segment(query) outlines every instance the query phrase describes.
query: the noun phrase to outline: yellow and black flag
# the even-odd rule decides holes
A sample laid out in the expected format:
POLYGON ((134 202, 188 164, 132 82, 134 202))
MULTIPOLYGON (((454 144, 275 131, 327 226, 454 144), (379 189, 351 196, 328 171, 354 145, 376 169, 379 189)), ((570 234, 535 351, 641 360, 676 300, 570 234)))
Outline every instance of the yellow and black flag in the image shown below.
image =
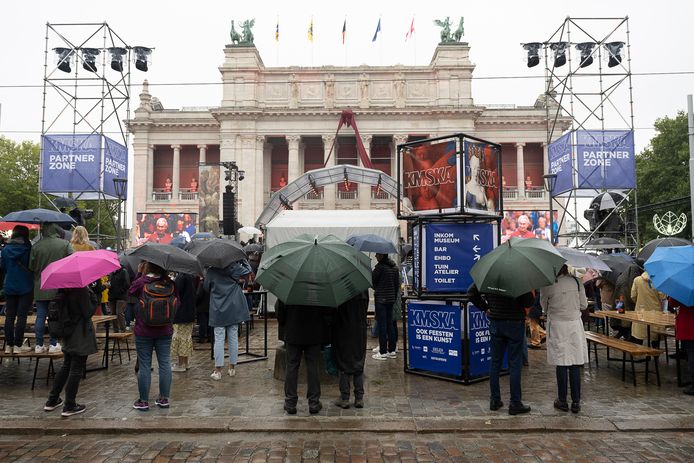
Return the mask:
POLYGON ((308 30, 308 39, 312 44, 313 40, 313 18, 311 18, 310 24, 308 30))
POLYGON ((275 36, 275 41, 278 42, 279 40, 279 20, 278 20, 276 25, 275 36))
POLYGON ((342 35, 342 43, 344 46, 346 34, 346 19, 345 19, 343 24, 342 35))

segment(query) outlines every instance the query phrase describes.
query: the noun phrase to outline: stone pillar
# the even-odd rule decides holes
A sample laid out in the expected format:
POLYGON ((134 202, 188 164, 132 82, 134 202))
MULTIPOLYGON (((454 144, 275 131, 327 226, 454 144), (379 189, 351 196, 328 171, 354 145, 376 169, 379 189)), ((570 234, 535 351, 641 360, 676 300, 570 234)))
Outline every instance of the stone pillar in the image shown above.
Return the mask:
MULTIPOLYGON (((392 152, 392 164, 394 168, 392 177, 399 182, 400 194, 402 198, 403 181, 402 170, 398 173, 397 170, 397 165, 398 161, 397 158, 398 154, 397 149, 397 145, 406 143, 408 139, 407 135, 393 135, 392 152)), ((402 160, 400 160, 400 164, 402 165, 402 160)))
POLYGON ((542 144, 543 152, 543 175, 545 175, 549 173, 549 169, 548 150, 548 146, 547 142, 543 142, 542 144))
POLYGON ((203 164, 206 163, 206 155, 207 145, 196 145, 199 150, 199 164, 203 164))
POLYGON ((170 145, 173 149, 173 162, 172 185, 172 201, 179 201, 180 177, 180 155, 181 145, 170 145))
POLYGON ((248 224, 255 226, 255 221, 261 213, 264 207, 264 192, 265 178, 263 169, 264 163, 264 157, 265 135, 256 135, 256 140, 254 156, 253 174, 254 190, 254 207, 252 217, 252 222, 248 224))
MULTIPOLYGON (((359 203, 359 207, 363 210, 371 208, 371 185, 360 183, 358 187, 359 203)), ((362 142, 366 151, 368 157, 370 158, 372 135, 361 135, 362 142)), ((359 164, 361 167, 365 167, 362 162, 360 157, 359 159, 359 164)))
POLYGON ((154 150, 154 144, 149 144, 147 148, 147 156, 146 179, 146 201, 151 201, 153 197, 153 182, 154 170, 153 166, 154 150))
POLYGON ((516 161, 517 167, 517 179, 518 187, 517 185, 519 199, 525 198, 525 187, 524 183, 525 179, 524 160, 524 153, 523 149, 525 145, 525 143, 520 142, 515 144, 517 151, 517 157, 516 161))
POLYGON ((291 135, 286 137, 288 145, 288 163, 287 182, 289 183, 294 180, 295 180, 300 176, 299 153, 299 146, 300 136, 296 135, 291 135))
MULTIPOLYGON (((331 167, 336 165, 336 150, 330 155, 330 159, 328 159, 332 145, 335 139, 335 135, 323 135, 322 138, 324 149, 324 163, 327 161, 326 167, 331 167)), ((334 184, 324 186, 324 209, 332 210, 336 208, 336 185, 334 184)))

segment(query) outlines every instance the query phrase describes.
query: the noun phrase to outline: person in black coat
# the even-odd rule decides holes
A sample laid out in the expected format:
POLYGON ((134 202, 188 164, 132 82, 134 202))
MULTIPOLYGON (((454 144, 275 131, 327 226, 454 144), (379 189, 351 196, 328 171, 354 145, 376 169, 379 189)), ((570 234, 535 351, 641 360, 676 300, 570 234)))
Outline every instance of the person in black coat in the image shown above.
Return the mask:
POLYGON ((353 381, 354 387, 354 408, 363 408, 364 384, 364 368, 367 339, 367 312, 369 300, 368 292, 363 292, 337 308, 332 326, 332 349, 339 373, 339 381, 340 397, 334 404, 346 410, 350 405, 350 382, 353 381))
POLYGON ((393 305, 395 304, 400 288, 399 271, 395 262, 390 259, 387 254, 382 254, 376 253, 376 258, 378 262, 374 268, 372 274, 372 286, 374 290, 375 313, 379 337, 379 352, 372 355, 372 359, 383 360, 396 357, 396 327, 393 322, 393 305))
POLYGON ((209 311, 210 295, 202 281, 200 281, 197 288, 195 304, 196 308, 196 316, 198 324, 198 343, 212 342, 211 341, 213 337, 212 332, 212 327, 209 326, 209 311))
POLYGON ((326 307, 287 305, 278 300, 275 309, 279 325, 282 326, 282 338, 285 342, 287 359, 285 383, 285 397, 284 410, 289 414, 296 414, 298 397, 297 389, 298 375, 302 354, 306 361, 307 381, 307 396, 310 414, 316 414, 323 408, 320 399, 321 391, 319 373, 319 366, 321 355, 321 345, 328 343, 330 332, 330 320, 334 309, 326 307))
POLYGON ((110 274, 109 301, 110 307, 114 310, 117 317, 115 328, 117 332, 121 332, 125 331, 126 323, 125 313, 128 297, 127 293, 130 285, 130 278, 127 270, 122 265, 121 268, 110 274))
POLYGON ((185 372, 188 368, 188 359, 193 355, 193 350, 192 337, 196 311, 196 298, 195 277, 189 274, 179 273, 174 282, 175 287, 178 292, 178 299, 179 303, 174 316, 173 323, 174 330, 171 345, 171 357, 177 360, 176 364, 172 365, 172 371, 177 372, 185 372))

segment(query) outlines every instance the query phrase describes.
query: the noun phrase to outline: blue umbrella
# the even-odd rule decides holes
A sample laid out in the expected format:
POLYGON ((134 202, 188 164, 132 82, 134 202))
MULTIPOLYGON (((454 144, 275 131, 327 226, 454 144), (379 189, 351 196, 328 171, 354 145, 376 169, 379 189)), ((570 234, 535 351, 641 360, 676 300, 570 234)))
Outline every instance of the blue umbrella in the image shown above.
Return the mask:
POLYGON ((371 234, 365 234, 363 235, 354 235, 349 237, 346 242, 358 250, 364 252, 371 252, 385 254, 397 253, 397 249, 393 243, 377 235, 371 234))
POLYGON ((694 305, 694 246, 687 246, 658 247, 644 265, 651 278, 652 283, 655 288, 685 305, 690 306, 694 305))
POLYGON ((12 212, 3 217, 0 221, 7 222, 38 223, 75 224, 76 223, 74 219, 68 215, 60 212, 41 208, 12 212))

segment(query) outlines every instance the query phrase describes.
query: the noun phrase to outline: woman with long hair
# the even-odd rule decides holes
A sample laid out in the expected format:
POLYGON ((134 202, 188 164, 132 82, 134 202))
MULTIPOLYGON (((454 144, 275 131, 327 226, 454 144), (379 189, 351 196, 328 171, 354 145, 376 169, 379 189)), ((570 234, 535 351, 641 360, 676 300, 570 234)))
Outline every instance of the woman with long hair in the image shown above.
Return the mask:
MULTIPOLYGON (((71 240, 71 244, 74 251, 90 251, 95 249, 89 242, 89 238, 88 233, 85 227, 81 226, 77 226, 73 231, 71 240)), ((96 295, 100 297, 102 295, 96 295)))

